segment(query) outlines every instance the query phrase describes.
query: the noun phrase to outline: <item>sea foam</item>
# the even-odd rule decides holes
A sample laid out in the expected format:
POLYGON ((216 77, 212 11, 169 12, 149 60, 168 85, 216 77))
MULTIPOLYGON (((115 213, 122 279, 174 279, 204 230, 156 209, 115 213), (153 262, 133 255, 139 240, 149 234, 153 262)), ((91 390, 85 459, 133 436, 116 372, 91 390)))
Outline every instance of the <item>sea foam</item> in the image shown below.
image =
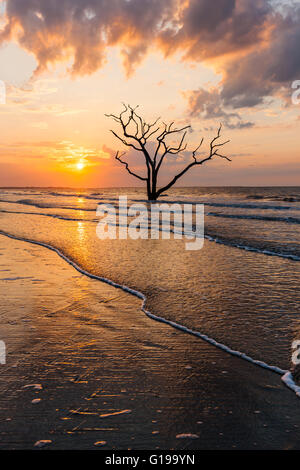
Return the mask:
POLYGON ((142 300, 141 311, 148 317, 156 321, 161 322, 183 332, 197 337, 203 340, 221 350, 231 355, 246 361, 254 365, 278 374, 281 375, 282 382, 300 398, 300 387, 295 384, 291 371, 282 369, 275 365, 271 365, 259 360, 257 360, 240 351, 232 349, 226 345, 198 331, 193 330, 185 326, 159 316, 153 314, 145 308, 147 298, 144 294, 125 285, 119 284, 107 278, 93 274, 83 269, 58 249, 46 243, 19 237, 0 230, 0 234, 9 238, 41 246, 55 252, 59 256, 80 273, 88 277, 105 283, 130 294, 142 300))

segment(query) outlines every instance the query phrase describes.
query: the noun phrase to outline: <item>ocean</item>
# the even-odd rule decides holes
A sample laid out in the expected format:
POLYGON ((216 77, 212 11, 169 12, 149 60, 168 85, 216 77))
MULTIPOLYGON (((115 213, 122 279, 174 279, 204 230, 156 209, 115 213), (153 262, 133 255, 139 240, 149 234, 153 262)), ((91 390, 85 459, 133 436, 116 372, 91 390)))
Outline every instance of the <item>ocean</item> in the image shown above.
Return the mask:
POLYGON ((299 305, 300 264, 300 187, 247 187, 211 188, 175 188, 160 200, 165 203, 205 204, 205 246, 199 251, 185 251, 183 240, 100 240, 95 233, 99 218, 96 214, 98 204, 111 204, 117 207, 119 195, 127 196, 128 204, 146 201, 143 188, 78 189, 62 188, 18 188, 0 189, 0 229, 2 234, 48 246, 55 249, 68 261, 73 263, 86 274, 98 277, 126 289, 145 300, 145 310, 161 320, 174 323, 178 326, 208 338, 224 347, 224 353, 234 351, 284 371, 291 368, 292 341, 300 339, 299 305))

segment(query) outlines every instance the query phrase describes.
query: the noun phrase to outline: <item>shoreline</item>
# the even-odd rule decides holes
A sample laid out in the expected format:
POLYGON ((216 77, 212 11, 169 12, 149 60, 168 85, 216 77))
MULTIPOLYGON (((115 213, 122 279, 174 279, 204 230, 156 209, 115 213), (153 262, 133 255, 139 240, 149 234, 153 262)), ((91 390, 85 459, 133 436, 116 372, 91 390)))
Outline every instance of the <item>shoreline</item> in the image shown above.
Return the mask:
POLYGON ((40 242, 19 237, 0 231, 0 235, 16 240, 46 248, 54 252, 77 271, 82 274, 90 278, 109 285, 117 289, 119 289, 143 301, 140 309, 147 317, 155 321, 160 322, 187 334, 195 336, 231 355, 249 362, 254 365, 281 375, 281 379, 286 386, 288 388, 295 393, 297 397, 300 397, 300 386, 297 386, 293 379, 293 376, 290 370, 281 369, 280 367, 268 364, 260 360, 255 359, 240 351, 231 348, 202 333, 189 328, 175 322, 156 315, 145 309, 147 298, 143 293, 129 287, 129 286, 119 284, 107 278, 95 275, 86 271, 56 248, 43 242, 40 242))
MULTIPOLYGON (((279 433, 283 449, 286 444, 287 430, 280 432, 283 420, 291 432, 297 424, 293 417, 286 418, 282 415, 298 403, 298 399, 282 386, 277 376, 232 357, 191 335, 187 336, 160 322, 154 322, 140 313, 140 299, 93 279, 89 279, 75 271, 53 252, 27 243, 1 237, 0 244, 1 282, 6 285, 5 294, 6 301, 1 308, 1 335, 8 345, 7 366, 0 366, 2 380, 0 394, 2 449, 20 449, 33 448, 35 442, 42 439, 52 440, 49 449, 95 448, 94 441, 106 441, 105 449, 207 449, 230 448, 273 448, 270 434, 279 433), (271 390, 282 407, 283 413, 272 403, 277 415, 271 417, 267 398, 271 390), (176 439, 177 434, 198 434, 198 439, 176 439), (34 390, 33 384, 41 384, 42 390, 34 390), (42 400, 34 405, 31 400, 42 400), (275 418, 277 426, 270 425, 275 418), (257 429, 262 436, 257 439, 257 429)), ((287 445, 297 446, 291 437, 287 445)))

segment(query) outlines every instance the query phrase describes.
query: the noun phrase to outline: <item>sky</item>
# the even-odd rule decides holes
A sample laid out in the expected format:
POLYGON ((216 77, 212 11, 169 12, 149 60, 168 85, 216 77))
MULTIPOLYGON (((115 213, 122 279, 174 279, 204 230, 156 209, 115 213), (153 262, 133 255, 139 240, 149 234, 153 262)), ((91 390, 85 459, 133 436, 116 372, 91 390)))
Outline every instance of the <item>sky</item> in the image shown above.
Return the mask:
MULTIPOLYGON (((122 164, 115 160, 115 152, 124 150, 123 145, 111 134, 111 129, 118 130, 117 124, 104 115, 121 113, 123 102, 139 106, 138 111, 149 123, 160 116, 163 122, 175 121, 177 127, 192 126, 187 135, 188 149, 177 157, 169 156, 161 170, 159 184, 166 184, 191 158, 191 152, 204 136, 203 155, 221 122, 223 140, 231 140, 222 151, 233 161, 216 158, 204 165, 194 168, 180 180, 179 186, 246 186, 299 185, 300 165, 299 135, 300 105, 292 102, 293 82, 300 79, 300 1, 232 0, 104 0, 0 0, 0 80, 6 89, 6 102, 0 105, 0 186, 114 187, 123 186, 140 186, 142 182, 129 175, 122 164)), ((145 169, 140 154, 130 150, 125 157, 132 168, 142 173, 145 169)))

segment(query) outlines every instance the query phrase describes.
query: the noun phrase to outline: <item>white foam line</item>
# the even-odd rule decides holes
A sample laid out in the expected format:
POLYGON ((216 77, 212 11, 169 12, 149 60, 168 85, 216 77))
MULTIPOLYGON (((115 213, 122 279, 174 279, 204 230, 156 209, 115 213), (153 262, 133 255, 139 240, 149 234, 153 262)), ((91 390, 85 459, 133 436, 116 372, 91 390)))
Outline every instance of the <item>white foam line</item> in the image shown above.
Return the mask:
POLYGON ((294 391, 298 398, 299 397, 300 399, 300 387, 295 384, 292 373, 290 371, 286 371, 286 372, 281 378, 281 379, 285 385, 293 391, 294 391))
POLYGON ((122 290, 142 300, 142 305, 141 309, 146 316, 156 321, 161 322, 181 331, 197 337, 233 356, 238 357, 252 364, 278 374, 282 376, 281 379, 286 386, 294 392, 300 399, 300 387, 295 384, 292 373, 288 370, 284 370, 280 368, 252 358, 244 353, 234 350, 206 335, 164 318, 153 314, 145 308, 147 298, 144 294, 125 285, 119 284, 105 277, 95 275, 83 269, 74 262, 64 255, 61 251, 54 247, 45 243, 20 237, 4 232, 0 230, 0 234, 9 238, 41 246, 53 251, 79 272, 92 279, 95 279, 122 290))
POLYGON ((249 246, 227 241, 225 240, 219 239, 210 235, 205 235, 204 238, 212 242, 218 243, 227 246, 257 253, 269 256, 275 256, 295 261, 300 261, 300 257, 296 255, 280 253, 280 252, 265 250, 249 246))
MULTIPOLYGON (((233 248, 249 251, 268 256, 275 256, 294 261, 300 261, 300 257, 296 255, 280 253, 280 252, 265 250, 253 247, 246 245, 242 245, 238 243, 232 242, 213 236, 204 234, 204 238, 211 242, 217 243, 226 246, 233 248)), ((0 212, 9 213, 36 215, 52 217, 60 220, 71 221, 81 221, 94 223, 97 222, 95 219, 91 220, 87 219, 75 219, 64 217, 59 215, 51 214, 36 213, 26 212, 18 212, 12 211, 0 210, 0 212)), ((177 232, 174 228, 171 233, 181 234, 183 232, 177 232)), ((158 228, 160 232, 169 231, 162 228, 158 228)), ((119 227, 120 225, 116 224, 112 224, 108 223, 108 225, 119 227)), ((145 225, 141 228, 147 228, 145 225)), ((68 209, 67 207, 62 209, 68 209)), ((89 208, 88 211, 92 211, 89 208)))

